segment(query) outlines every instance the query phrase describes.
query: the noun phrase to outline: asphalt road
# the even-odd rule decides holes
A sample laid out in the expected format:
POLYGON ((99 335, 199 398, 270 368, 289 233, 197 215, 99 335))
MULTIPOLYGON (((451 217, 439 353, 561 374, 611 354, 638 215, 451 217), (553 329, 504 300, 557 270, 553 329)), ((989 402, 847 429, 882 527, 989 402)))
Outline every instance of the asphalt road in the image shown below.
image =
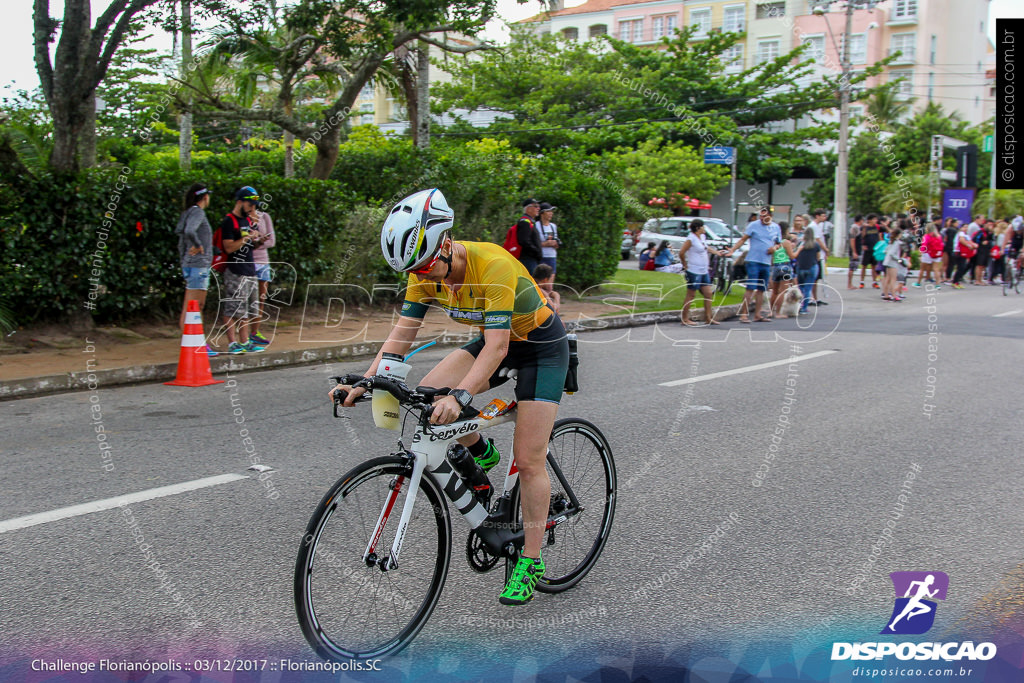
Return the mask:
MULTIPOLYGON (((1024 297, 1002 297, 996 287, 960 291, 914 292, 902 304, 882 303, 874 290, 834 293, 815 321, 795 320, 685 330, 673 325, 581 334, 581 392, 564 400, 561 414, 585 417, 603 428, 614 450, 619 480, 618 510, 609 544, 593 572, 577 588, 513 611, 497 604, 502 574, 475 575, 462 555, 466 524, 455 518, 455 554, 441 603, 417 641, 387 665, 409 677, 529 679, 537 671, 568 671, 583 661, 631 671, 639 662, 716 669, 719 657, 757 673, 762 663, 756 644, 787 643, 797 654, 828 650, 833 639, 874 639, 893 608, 892 570, 939 570, 950 575, 950 591, 940 611, 942 629, 988 628, 1021 593, 1016 571, 1022 561, 1019 444, 1024 297)), ((4 521, 223 475, 240 475, 201 488, 0 532, 0 680, 17 680, 31 658, 173 660, 285 657, 315 661, 299 632, 292 606, 292 569, 307 518, 327 487, 353 465, 394 449, 394 435, 373 429, 368 408, 343 421, 331 418, 326 396, 330 375, 363 370, 362 362, 241 374, 227 384, 195 389, 147 385, 0 403, 4 494, 0 499, 0 530, 4 521), (242 427, 269 473, 252 473, 242 427), (100 423, 109 451, 96 439, 100 423)), ((443 355, 432 350, 417 355, 413 380, 443 355)), ((258 680, 281 680, 281 673, 264 672, 258 680)))

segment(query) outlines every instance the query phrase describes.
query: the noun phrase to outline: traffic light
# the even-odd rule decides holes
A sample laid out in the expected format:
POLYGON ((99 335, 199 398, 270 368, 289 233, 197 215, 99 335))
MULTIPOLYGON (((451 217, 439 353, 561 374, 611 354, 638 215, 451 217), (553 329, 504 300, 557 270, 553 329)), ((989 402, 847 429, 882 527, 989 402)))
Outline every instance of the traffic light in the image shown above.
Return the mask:
POLYGON ((957 162, 956 171, 957 175, 956 186, 964 188, 973 188, 977 187, 977 172, 978 150, 977 146, 973 144, 969 144, 956 148, 956 157, 957 162))

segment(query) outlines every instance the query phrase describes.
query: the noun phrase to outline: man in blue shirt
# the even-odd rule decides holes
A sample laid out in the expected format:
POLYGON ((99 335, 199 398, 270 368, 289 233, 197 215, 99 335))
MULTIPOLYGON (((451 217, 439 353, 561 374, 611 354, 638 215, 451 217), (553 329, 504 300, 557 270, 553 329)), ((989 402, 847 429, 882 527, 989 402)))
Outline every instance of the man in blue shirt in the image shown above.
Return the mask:
POLYGON ((753 295, 755 301, 754 322, 768 322, 771 316, 763 316, 761 312, 774 252, 781 246, 781 230, 772 218, 772 209, 763 206, 759 212, 759 218, 749 223, 744 234, 726 254, 730 256, 749 239, 750 247, 745 259, 747 278, 744 299, 741 309, 740 323, 749 323, 750 300, 753 295))

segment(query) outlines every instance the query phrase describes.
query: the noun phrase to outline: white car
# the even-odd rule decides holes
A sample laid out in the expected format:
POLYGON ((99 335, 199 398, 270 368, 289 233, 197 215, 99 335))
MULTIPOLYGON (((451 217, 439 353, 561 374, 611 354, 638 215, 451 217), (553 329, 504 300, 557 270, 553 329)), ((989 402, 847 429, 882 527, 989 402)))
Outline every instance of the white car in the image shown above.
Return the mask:
MULTIPOLYGON (((685 217, 671 217, 650 219, 645 223, 636 243, 635 250, 637 254, 646 247, 649 242, 654 242, 656 247, 667 239, 671 248, 676 254, 690 233, 689 225, 696 217, 687 216, 685 217)), ((721 250, 731 248, 739 239, 742 233, 719 219, 700 217, 705 226, 708 244, 713 248, 721 250)), ((734 257, 728 257, 725 263, 726 273, 733 273, 734 257)), ((745 244, 738 250, 742 254, 750 248, 745 244)), ((727 286, 724 281, 719 286, 727 286)), ((674 254, 673 262, 678 261, 674 254)), ((724 279, 731 280, 731 276, 724 279)))

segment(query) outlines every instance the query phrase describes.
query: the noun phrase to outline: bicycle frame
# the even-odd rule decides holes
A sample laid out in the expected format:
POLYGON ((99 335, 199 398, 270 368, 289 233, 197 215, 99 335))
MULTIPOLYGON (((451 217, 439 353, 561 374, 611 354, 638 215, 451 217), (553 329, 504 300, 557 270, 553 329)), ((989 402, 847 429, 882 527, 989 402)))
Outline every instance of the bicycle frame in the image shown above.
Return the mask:
MULTIPOLYGON (((444 493, 473 529, 481 528, 491 516, 446 460, 449 445, 458 438, 502 424, 516 421, 516 411, 514 407, 503 414, 488 418, 481 416, 438 426, 418 422, 411 446, 404 451, 413 459, 413 470, 409 479, 397 533, 386 561, 380 560, 380 568, 385 571, 397 568, 401 549, 415 503, 421 479, 427 471, 436 477, 444 493)), ((363 555, 364 563, 373 564, 376 557, 376 545, 393 510, 403 483, 401 476, 395 481, 383 507, 376 526, 363 555)), ((485 543, 497 552, 517 536, 512 529, 495 529, 506 533, 488 534, 485 543)), ((519 477, 514 458, 509 458, 508 469, 504 482, 503 495, 514 487, 519 477)))

